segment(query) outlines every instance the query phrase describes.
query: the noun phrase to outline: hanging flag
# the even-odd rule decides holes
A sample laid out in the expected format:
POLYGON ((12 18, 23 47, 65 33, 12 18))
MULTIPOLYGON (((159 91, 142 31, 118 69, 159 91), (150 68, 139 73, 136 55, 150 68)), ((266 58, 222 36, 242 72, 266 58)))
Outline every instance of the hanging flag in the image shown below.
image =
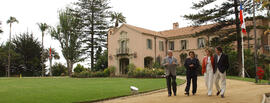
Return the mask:
POLYGON ((51 53, 51 48, 50 46, 49 55, 50 60, 52 58, 51 53))
POLYGON ((243 8, 241 2, 240 3, 240 15, 239 13, 240 17, 239 20, 240 18, 242 32, 244 34, 246 34, 246 28, 245 21, 243 15, 243 8))

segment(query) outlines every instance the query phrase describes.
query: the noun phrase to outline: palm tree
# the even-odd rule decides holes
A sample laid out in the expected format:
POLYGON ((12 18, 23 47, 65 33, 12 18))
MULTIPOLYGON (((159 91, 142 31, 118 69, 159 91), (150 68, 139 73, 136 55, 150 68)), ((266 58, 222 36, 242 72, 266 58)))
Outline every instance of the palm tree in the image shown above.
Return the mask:
POLYGON ((50 27, 45 23, 38 23, 39 29, 41 30, 42 34, 42 55, 41 53, 42 57, 41 55, 42 67, 42 78, 44 76, 45 72, 43 65, 43 60, 44 62, 43 58, 44 60, 44 49, 43 51, 44 47, 43 43, 45 31, 50 27))
POLYGON ((111 14, 111 21, 115 21, 115 26, 113 27, 117 28, 119 25, 119 23, 126 23, 126 17, 123 16, 122 13, 114 12, 111 14))
POLYGON ((78 62, 82 61, 86 58, 84 58, 81 56, 85 53, 84 52, 82 49, 82 37, 83 39, 82 32, 79 31, 81 30, 78 30, 79 26, 79 18, 75 17, 74 14, 71 13, 70 9, 67 9, 67 10, 59 12, 59 24, 56 28, 52 27, 50 33, 52 38, 58 40, 60 44, 61 50, 62 48, 62 53, 65 59, 66 59, 68 71, 69 76, 72 76, 72 73, 73 65, 78 62))
POLYGON ((15 23, 19 23, 19 22, 16 18, 11 16, 9 19, 8 21, 7 19, 7 24, 11 25, 10 26, 10 30, 9 39, 9 49, 8 62, 8 68, 7 73, 8 75, 6 76, 10 77, 10 58, 11 58, 10 54, 10 50, 11 36, 11 31, 12 23, 17 22, 15 23))
POLYGON ((45 54, 44 57, 46 60, 46 62, 48 58, 49 59, 50 65, 49 73, 51 77, 52 75, 52 71, 51 66, 52 68, 51 64, 52 66, 52 59, 56 59, 56 60, 60 59, 59 53, 57 52, 56 51, 54 48, 49 49, 51 48, 49 48, 45 50, 45 54))

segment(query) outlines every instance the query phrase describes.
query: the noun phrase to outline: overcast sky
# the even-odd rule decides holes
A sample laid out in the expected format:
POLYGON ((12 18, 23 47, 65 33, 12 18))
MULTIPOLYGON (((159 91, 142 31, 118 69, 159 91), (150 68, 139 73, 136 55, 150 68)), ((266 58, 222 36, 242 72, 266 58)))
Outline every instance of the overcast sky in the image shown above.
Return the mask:
MULTIPOLYGON (((172 24, 175 22, 179 22, 179 26, 183 27, 191 25, 189 21, 184 20, 181 16, 191 13, 196 11, 190 9, 192 2, 199 0, 111 0, 110 4, 112 7, 112 11, 122 12, 126 19, 127 23, 136 26, 158 31, 172 29, 172 24)), ((4 33, 0 34, 0 43, 7 41, 9 33, 9 27, 6 22, 11 15, 17 18, 19 22, 18 24, 13 24, 12 29, 12 37, 19 34, 27 31, 35 34, 33 35, 41 41, 41 33, 37 25, 40 22, 44 22, 52 26, 56 26, 58 23, 58 17, 57 12, 73 2, 75 2, 78 0, 0 0, 0 21, 2 21, 1 27, 4 31, 4 33)), ((51 39, 51 37, 47 34, 44 40, 44 44, 45 48, 49 48, 50 46, 57 49, 57 50, 61 55, 61 59, 56 62, 61 62, 65 64, 65 60, 61 54, 61 50, 57 41, 51 39)))

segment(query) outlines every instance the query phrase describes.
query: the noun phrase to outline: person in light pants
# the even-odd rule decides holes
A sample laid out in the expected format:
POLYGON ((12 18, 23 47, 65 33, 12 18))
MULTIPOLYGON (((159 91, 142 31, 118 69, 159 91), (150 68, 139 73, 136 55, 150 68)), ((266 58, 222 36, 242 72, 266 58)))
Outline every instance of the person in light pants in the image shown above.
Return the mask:
POLYGON ((202 67, 202 74, 204 74, 205 79, 205 83, 208 91, 207 94, 209 96, 213 95, 212 94, 213 80, 213 73, 214 69, 213 71, 214 65, 214 58, 212 52, 208 49, 205 50, 207 56, 203 58, 202 67))
POLYGON ((221 94, 221 98, 224 98, 224 96, 226 88, 226 71, 229 67, 229 60, 228 55, 227 55, 222 52, 222 48, 220 47, 215 48, 216 54, 214 58, 214 79, 217 91, 217 97, 220 93, 221 94), (219 82, 220 80, 221 82, 221 87, 220 89, 219 82))

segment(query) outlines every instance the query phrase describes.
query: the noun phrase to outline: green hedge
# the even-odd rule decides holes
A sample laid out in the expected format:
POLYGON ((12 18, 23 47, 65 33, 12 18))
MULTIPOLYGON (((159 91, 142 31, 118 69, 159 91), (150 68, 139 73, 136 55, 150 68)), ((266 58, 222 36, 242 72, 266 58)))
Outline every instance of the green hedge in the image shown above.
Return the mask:
POLYGON ((105 77, 114 76, 115 71, 115 67, 110 67, 105 69, 103 70, 105 71, 101 71, 93 72, 86 69, 84 71, 80 72, 75 72, 72 76, 72 77, 83 78, 99 77, 105 77))
POLYGON ((136 68, 134 64, 129 64, 128 67, 128 77, 137 78, 159 78, 163 76, 164 74, 164 69, 160 69, 152 68, 154 69, 144 68, 136 68))

